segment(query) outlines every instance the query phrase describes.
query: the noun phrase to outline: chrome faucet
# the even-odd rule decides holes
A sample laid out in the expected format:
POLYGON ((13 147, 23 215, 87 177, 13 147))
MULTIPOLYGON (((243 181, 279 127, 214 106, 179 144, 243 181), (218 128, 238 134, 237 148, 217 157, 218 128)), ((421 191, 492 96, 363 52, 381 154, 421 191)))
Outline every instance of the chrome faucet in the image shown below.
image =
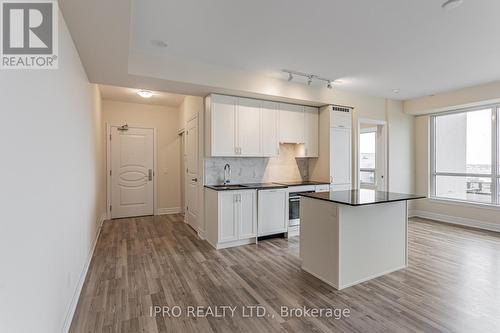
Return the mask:
POLYGON ((229 180, 231 173, 231 168, 229 164, 226 164, 224 167, 224 180, 223 184, 226 185, 230 183, 230 178, 229 180))

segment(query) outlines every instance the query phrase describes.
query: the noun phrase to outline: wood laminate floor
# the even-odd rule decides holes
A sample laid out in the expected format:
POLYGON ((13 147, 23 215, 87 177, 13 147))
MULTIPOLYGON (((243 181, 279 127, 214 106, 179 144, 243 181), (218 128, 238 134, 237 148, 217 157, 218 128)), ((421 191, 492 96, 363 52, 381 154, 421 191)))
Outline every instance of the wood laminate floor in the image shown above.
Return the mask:
POLYGON ((102 229, 71 328, 72 332, 349 332, 500 332, 500 234, 463 228, 417 219, 410 220, 409 237, 409 268, 339 291, 301 270, 298 255, 298 238, 266 240, 258 244, 216 251, 206 242, 198 239, 194 231, 182 222, 181 214, 106 221, 102 229), (281 306, 289 308, 324 308, 349 309, 351 316, 340 319, 321 317, 281 316, 281 306), (190 306, 203 306, 205 310, 218 306, 236 306, 233 317, 228 309, 226 317, 216 318, 219 313, 197 318, 186 315, 190 306), (183 314, 177 318, 166 315, 151 316, 151 306, 179 307, 183 314), (266 317, 244 317, 243 311, 253 305, 264 306, 266 317))

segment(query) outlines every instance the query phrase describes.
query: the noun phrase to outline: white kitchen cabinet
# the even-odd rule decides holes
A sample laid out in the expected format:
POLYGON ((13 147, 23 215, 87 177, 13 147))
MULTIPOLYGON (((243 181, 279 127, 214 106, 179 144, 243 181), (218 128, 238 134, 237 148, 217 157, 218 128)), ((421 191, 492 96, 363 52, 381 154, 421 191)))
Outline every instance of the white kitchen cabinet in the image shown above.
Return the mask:
POLYGON ((258 236, 257 235, 257 220, 256 211, 257 207, 256 196, 256 190, 250 191, 241 191, 237 194, 238 198, 238 202, 237 206, 238 210, 238 214, 237 218, 238 224, 238 239, 241 240, 258 236))
POLYGON ((238 210, 238 196, 231 192, 221 192, 218 197, 219 215, 219 233, 218 242, 223 243, 225 242, 238 240, 238 232, 237 217, 239 213, 238 210))
POLYGON ((346 111, 331 110, 330 123, 330 127, 342 128, 346 128, 351 129, 352 127, 352 119, 350 109, 346 108, 332 107, 335 109, 341 109, 346 111))
POLYGON ((261 106, 262 102, 260 100, 244 98, 238 98, 238 102, 236 110, 236 134, 237 138, 236 143, 237 155, 250 157, 257 156, 262 156, 261 133, 262 124, 261 123, 261 106))
POLYGON ((305 119, 304 112, 304 106, 296 105, 292 104, 280 103, 279 122, 279 141, 282 143, 304 143, 305 139, 304 123, 305 119))
POLYGON ((330 190, 330 185, 328 184, 324 184, 320 185, 316 185, 315 188, 315 192, 329 192, 330 190))
POLYGON ((319 110, 318 108, 306 106, 304 113, 304 122, 305 142, 304 157, 318 157, 319 155, 319 110))
POLYGON ((237 98, 235 97, 220 95, 211 95, 209 100, 207 98, 207 104, 210 104, 207 110, 207 148, 208 156, 236 156, 238 152, 236 142, 236 118, 237 98))
POLYGON ((258 235, 261 236, 287 232, 287 189, 275 189, 271 190, 258 190, 258 235))
POLYGON ((262 156, 267 157, 278 156, 279 154, 278 125, 278 121, 279 103, 271 102, 267 101, 263 101, 262 106, 262 156))
POLYGON ((218 249, 247 244, 256 242, 257 232, 257 194, 256 190, 217 191, 209 189, 205 189, 205 205, 206 235, 207 239, 211 245, 218 249))
POLYGON ((348 128, 335 127, 330 129, 330 169, 331 185, 343 185, 352 183, 351 176, 352 172, 351 157, 351 152, 352 148, 351 141, 351 130, 348 128))

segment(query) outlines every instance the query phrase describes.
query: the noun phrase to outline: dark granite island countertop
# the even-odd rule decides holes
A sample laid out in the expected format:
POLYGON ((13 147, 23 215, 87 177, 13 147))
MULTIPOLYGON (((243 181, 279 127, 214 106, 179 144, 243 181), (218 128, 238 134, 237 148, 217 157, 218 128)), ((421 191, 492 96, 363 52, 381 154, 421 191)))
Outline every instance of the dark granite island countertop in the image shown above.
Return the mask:
POLYGON ((420 195, 400 193, 362 189, 357 190, 335 191, 330 192, 308 193, 301 194, 301 196, 342 204, 353 206, 357 206, 377 204, 391 202, 421 199, 425 198, 425 196, 420 195))

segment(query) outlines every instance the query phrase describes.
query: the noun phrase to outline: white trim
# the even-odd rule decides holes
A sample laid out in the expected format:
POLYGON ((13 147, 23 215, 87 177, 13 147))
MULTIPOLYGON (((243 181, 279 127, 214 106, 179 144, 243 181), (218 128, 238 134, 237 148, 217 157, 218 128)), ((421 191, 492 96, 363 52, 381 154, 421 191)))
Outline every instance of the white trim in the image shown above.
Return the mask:
POLYGON ((375 182, 375 186, 378 190, 380 182, 378 178, 381 169, 384 177, 383 181, 384 185, 384 190, 387 191, 389 184, 389 142, 388 125, 387 121, 383 120, 372 119, 366 118, 358 118, 356 140, 356 154, 355 158, 356 164, 356 187, 361 189, 361 184, 360 175, 361 171, 359 165, 360 167, 360 136, 363 132, 361 125, 362 123, 367 124, 375 125, 377 135, 379 132, 378 126, 382 126, 380 135, 381 134, 383 141, 384 152, 380 152, 378 142, 376 142, 376 160, 378 160, 377 156, 379 156, 379 154, 383 154, 384 165, 380 167, 377 162, 375 175, 376 177, 375 182))
POLYGON ((439 204, 444 204, 457 205, 457 206, 473 208, 480 209, 485 209, 489 210, 500 211, 500 206, 491 204, 476 202, 469 201, 465 201, 450 199, 434 197, 431 197, 427 199, 431 202, 439 204))
POLYGON ((80 298, 83 287, 90 265, 97 243, 101 230, 103 222, 106 220, 107 213, 102 213, 97 222, 97 228, 95 238, 93 239, 90 252, 83 268, 75 291, 66 314, 62 330, 61 332, 69 332, 70 327, 80 298))
POLYGON ((477 228, 491 231, 500 232, 500 223, 495 223, 465 218, 452 216, 425 211, 419 210, 412 210, 412 217, 417 217, 424 218, 437 221, 451 224, 477 228))
POLYGON ((426 110, 422 111, 410 112, 404 112, 407 114, 415 116, 423 116, 442 113, 458 110, 472 108, 485 107, 500 103, 500 98, 495 98, 497 99, 492 99, 481 101, 462 104, 444 107, 426 110))
MULTIPOLYGON (((110 174, 111 166, 111 141, 110 143, 111 129, 113 127, 118 127, 122 126, 123 122, 119 123, 113 122, 110 123, 106 122, 106 183, 107 188, 106 211, 106 218, 111 220, 112 216, 110 209, 111 204, 112 206, 111 195, 111 188, 112 186, 110 174)), ((158 216, 158 207, 157 209, 158 201, 158 180, 158 166, 157 157, 158 153, 157 150, 158 146, 157 141, 157 128, 152 128, 140 126, 136 126, 133 124, 129 124, 129 128, 149 129, 153 130, 153 190, 153 214, 158 216)))
POLYGON ((182 213, 182 208, 180 207, 172 207, 168 208, 158 208, 155 215, 160 215, 177 214, 182 213))

